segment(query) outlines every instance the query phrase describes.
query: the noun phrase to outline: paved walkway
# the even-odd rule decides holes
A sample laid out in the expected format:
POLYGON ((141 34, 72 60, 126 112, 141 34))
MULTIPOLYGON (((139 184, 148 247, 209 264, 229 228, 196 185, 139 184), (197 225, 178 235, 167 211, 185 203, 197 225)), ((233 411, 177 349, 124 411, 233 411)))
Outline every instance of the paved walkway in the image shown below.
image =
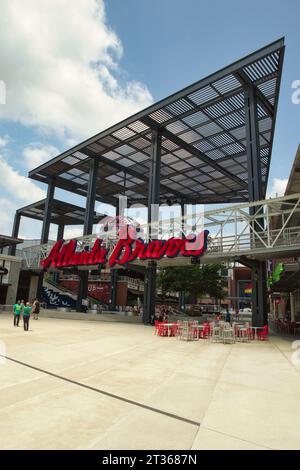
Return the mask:
POLYGON ((29 333, 24 332, 22 327, 13 328, 11 316, 0 314, 0 340, 5 346, 8 359, 0 367, 0 449, 245 449, 300 449, 300 366, 292 363, 291 339, 274 337, 268 342, 229 345, 213 344, 205 340, 189 343, 179 341, 174 338, 160 338, 155 336, 151 327, 135 324, 91 322, 45 318, 31 322, 29 333))

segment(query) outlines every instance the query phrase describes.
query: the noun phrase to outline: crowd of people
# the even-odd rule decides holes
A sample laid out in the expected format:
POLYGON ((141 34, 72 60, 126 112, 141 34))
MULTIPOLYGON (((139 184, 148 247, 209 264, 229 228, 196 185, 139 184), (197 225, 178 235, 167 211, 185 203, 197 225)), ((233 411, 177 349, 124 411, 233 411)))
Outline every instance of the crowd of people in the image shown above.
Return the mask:
POLYGON ((37 298, 32 302, 26 302, 23 300, 19 300, 15 303, 13 307, 14 321, 14 327, 19 327, 20 318, 23 317, 23 323, 24 331, 29 331, 29 322, 31 314, 33 314, 33 318, 38 321, 38 317, 40 310, 40 303, 37 298))

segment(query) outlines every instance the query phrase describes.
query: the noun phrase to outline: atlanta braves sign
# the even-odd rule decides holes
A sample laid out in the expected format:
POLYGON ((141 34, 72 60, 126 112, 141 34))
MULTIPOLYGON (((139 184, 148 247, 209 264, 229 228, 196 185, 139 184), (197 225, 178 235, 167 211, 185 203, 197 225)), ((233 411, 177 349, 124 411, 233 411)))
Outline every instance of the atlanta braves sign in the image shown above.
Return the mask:
POLYGON ((206 251, 208 230, 205 230, 197 235, 193 234, 189 235, 185 238, 177 238, 173 237, 166 240, 154 240, 146 242, 139 238, 137 239, 131 237, 119 239, 109 257, 107 248, 103 244, 103 239, 96 239, 91 250, 76 251, 77 244, 76 240, 71 240, 66 243, 62 240, 57 241, 51 250, 47 258, 41 261, 41 265, 45 270, 52 266, 56 268, 63 267, 72 267, 86 265, 103 265, 107 264, 111 267, 118 265, 125 265, 136 260, 159 260, 164 257, 169 258, 173 258, 179 255, 187 257, 199 257, 206 251))

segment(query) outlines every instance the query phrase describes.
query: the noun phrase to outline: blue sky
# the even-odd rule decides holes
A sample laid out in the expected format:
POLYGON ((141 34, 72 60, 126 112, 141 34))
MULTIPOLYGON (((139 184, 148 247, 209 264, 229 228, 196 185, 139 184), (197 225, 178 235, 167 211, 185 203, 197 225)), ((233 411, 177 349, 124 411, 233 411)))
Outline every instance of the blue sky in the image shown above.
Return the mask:
MULTIPOLYGON (((268 192, 283 191, 299 141, 300 106, 292 103, 292 82, 300 79, 299 48, 299 24, 300 4, 297 0, 281 1, 244 1, 149 0, 78 0, 74 3, 69 0, 23 0, 0 0, 2 14, 0 20, 1 61, 0 76, 7 88, 6 105, 0 105, 0 201, 0 233, 10 233, 14 209, 43 197, 45 188, 26 179, 28 169, 113 123, 230 63, 285 35, 286 50, 268 192)), ((21 225, 21 235, 38 236, 39 224, 26 221, 21 225)), ((68 193, 63 196, 68 200, 81 204, 82 199, 68 193)), ((62 192, 58 191, 56 196, 61 198, 62 192)))
POLYGON ((214 0, 207 2, 196 0, 153 0, 149 1, 127 0, 111 0, 106 3, 108 21, 117 32, 124 46, 124 54, 121 63, 128 75, 147 84, 155 100, 159 99, 203 77, 253 51, 285 35, 286 50, 280 98, 270 176, 270 184, 274 177, 287 178, 300 138, 300 106, 293 105, 291 99, 291 82, 300 78, 300 31, 299 27, 300 7, 299 1, 290 1, 269 0, 248 2, 242 1, 218 1, 214 0))

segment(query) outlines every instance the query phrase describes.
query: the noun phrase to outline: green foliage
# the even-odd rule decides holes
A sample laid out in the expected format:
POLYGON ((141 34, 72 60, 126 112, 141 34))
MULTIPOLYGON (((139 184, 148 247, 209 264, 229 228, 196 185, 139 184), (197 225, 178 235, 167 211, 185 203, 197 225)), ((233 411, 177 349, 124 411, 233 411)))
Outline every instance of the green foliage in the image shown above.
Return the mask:
POLYGON ((272 274, 269 276, 268 281, 268 287, 271 288, 273 284, 277 282, 281 279, 281 275, 283 272, 285 268, 284 269, 284 265, 282 262, 277 264, 272 274))
POLYGON ((186 293, 190 294, 194 301, 199 297, 201 297, 207 294, 211 297, 220 299, 224 297, 224 293, 222 287, 222 279, 220 273, 221 265, 217 264, 210 264, 206 265, 191 265, 176 267, 170 267, 162 269, 159 273, 157 280, 157 284, 162 290, 164 294, 171 291, 176 292, 183 291, 186 293))

